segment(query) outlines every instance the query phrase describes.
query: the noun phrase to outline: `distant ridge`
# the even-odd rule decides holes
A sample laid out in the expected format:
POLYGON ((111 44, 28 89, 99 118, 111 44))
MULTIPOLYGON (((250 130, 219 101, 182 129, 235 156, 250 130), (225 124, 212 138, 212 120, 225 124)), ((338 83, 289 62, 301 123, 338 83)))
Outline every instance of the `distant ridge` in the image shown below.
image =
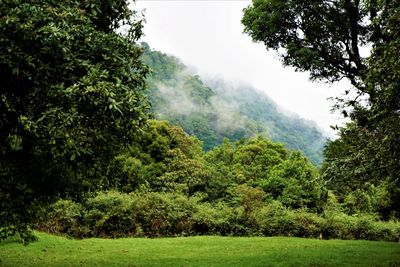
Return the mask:
POLYGON ((302 151, 315 164, 319 165, 322 161, 322 150, 327 138, 322 133, 315 123, 301 118, 295 115, 284 114, 279 106, 264 93, 248 85, 233 85, 221 79, 204 79, 194 74, 177 58, 151 49, 147 43, 141 43, 144 50, 142 60, 151 68, 152 72, 148 79, 148 96, 152 105, 152 110, 157 119, 163 119, 180 126, 188 133, 196 136, 203 142, 205 150, 209 150, 218 145, 226 138, 235 141, 257 135, 263 135, 275 141, 283 143, 288 148, 302 151))

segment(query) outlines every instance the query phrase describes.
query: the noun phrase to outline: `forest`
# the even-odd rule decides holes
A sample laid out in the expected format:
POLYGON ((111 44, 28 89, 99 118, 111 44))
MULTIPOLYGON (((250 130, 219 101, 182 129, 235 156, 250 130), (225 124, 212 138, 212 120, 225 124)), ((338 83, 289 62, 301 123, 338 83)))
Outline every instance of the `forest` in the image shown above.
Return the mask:
POLYGON ((315 123, 304 120, 299 117, 284 115, 277 104, 263 93, 249 85, 232 85, 221 79, 207 79, 191 73, 188 67, 183 64, 176 58, 150 49, 148 44, 142 43, 143 52, 142 59, 151 69, 152 73, 147 80, 148 90, 146 94, 151 104, 151 111, 157 119, 168 121, 183 128, 186 133, 197 136, 203 143, 203 147, 207 151, 222 143, 224 138, 234 141, 260 135, 277 142, 285 144, 289 149, 300 150, 314 163, 318 165, 322 163, 323 146, 327 139, 318 128, 315 123))
POLYGON ((244 10, 242 21, 247 35, 279 53, 283 64, 310 74, 310 79, 334 83, 346 78, 353 86, 343 98, 336 99, 335 106, 350 121, 336 130, 339 138, 329 141, 315 124, 295 116, 284 115, 270 98, 251 86, 234 86, 223 80, 210 80, 194 74, 176 57, 151 49, 151 44, 139 43, 145 18, 124 0, 82 1, 4 0, 0 7, 0 238, 4 240, 15 236, 25 244, 33 242, 37 231, 77 238, 164 237, 203 235, 240 236, 280 236, 328 239, 360 239, 398 242, 400 237, 400 39, 400 7, 395 0, 353 0, 313 1, 255 0, 244 10), (359 48, 371 46, 371 55, 362 58, 359 48))

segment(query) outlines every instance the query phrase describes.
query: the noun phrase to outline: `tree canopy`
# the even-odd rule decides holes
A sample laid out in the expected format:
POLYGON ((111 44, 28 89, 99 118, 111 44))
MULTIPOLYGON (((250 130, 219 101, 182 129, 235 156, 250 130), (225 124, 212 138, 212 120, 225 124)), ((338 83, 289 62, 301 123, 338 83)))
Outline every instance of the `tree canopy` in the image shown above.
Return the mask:
POLYGON ((277 0, 254 0, 252 6, 245 9, 242 21, 245 27, 245 31, 255 40, 264 42, 267 47, 278 50, 282 47, 285 51, 281 54, 284 64, 292 66, 301 71, 310 71, 311 79, 322 79, 332 81, 338 81, 345 77, 349 79, 356 87, 361 87, 360 78, 366 68, 366 63, 360 52, 360 46, 364 45, 378 37, 377 28, 365 23, 367 18, 375 21, 379 7, 372 1, 348 0, 324 1, 305 1, 295 0, 291 1, 277 0))
MULTIPOLYGON (((335 108, 341 109, 345 117, 349 116, 352 122, 341 129, 339 139, 329 144, 326 151, 325 177, 330 181, 348 184, 350 189, 357 185, 362 188, 364 182, 368 181, 376 185, 389 184, 390 205, 386 208, 392 216, 400 216, 398 205, 400 193, 400 165, 398 160, 400 155, 400 100, 399 43, 400 8, 398 1, 390 0, 377 1, 373 0, 296 1, 269 0, 254 0, 252 5, 245 9, 242 22, 245 26, 245 30, 254 40, 263 42, 267 47, 278 51, 285 65, 294 66, 297 71, 309 71, 311 80, 322 80, 333 82, 348 79, 353 87, 345 91, 346 98, 336 98, 335 108), (371 49, 369 54, 361 51, 371 49)), ((388 212, 384 212, 383 217, 389 217, 388 212)))
POLYGON ((146 119, 147 103, 142 95, 147 69, 139 59, 142 50, 134 43, 141 35, 141 19, 135 12, 129 9, 127 1, 80 1, 4 0, 0 7, 0 82, 1 86, 0 93, 0 228, 4 233, 12 228, 3 227, 12 226, 23 229, 36 213, 34 207, 39 207, 41 203, 60 193, 71 192, 78 195, 82 188, 90 188, 91 180, 97 177, 103 168, 123 144, 128 143, 146 119), (117 29, 123 25, 125 30, 121 33, 117 33, 117 29))

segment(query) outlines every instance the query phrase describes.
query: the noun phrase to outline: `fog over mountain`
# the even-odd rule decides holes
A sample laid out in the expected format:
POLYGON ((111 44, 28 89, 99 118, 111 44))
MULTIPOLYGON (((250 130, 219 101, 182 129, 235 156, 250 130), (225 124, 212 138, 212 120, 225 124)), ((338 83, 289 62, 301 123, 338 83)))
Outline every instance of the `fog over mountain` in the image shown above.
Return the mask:
POLYGON ((247 35, 242 32, 244 28, 241 22, 244 8, 251 4, 251 0, 231 1, 154 1, 138 0, 135 5, 135 9, 144 9, 145 20, 143 41, 148 42, 154 48, 159 51, 167 52, 179 57, 186 65, 196 68, 195 73, 200 74, 203 80, 209 77, 221 77, 225 80, 235 85, 242 82, 250 84, 255 88, 264 92, 278 103, 281 109, 298 114, 302 117, 316 122, 332 138, 336 133, 329 127, 333 125, 340 125, 345 122, 339 112, 332 114, 331 109, 333 102, 327 98, 342 95, 351 85, 343 81, 334 85, 321 82, 310 82, 308 73, 296 72, 294 68, 282 66, 279 56, 273 51, 268 51, 262 43, 256 43, 247 35))
POLYGON ((203 141, 205 150, 209 150, 218 145, 226 138, 236 140, 257 135, 261 135, 285 144, 288 148, 303 151, 314 163, 319 164, 322 160, 322 150, 326 137, 314 122, 302 119, 297 115, 286 112, 262 91, 246 84, 227 81, 220 78, 201 77, 195 73, 193 69, 187 67, 176 57, 152 50, 147 43, 142 44, 144 51, 143 60, 153 70, 148 80, 148 96, 152 105, 152 110, 157 118, 169 121, 174 124, 181 126, 187 133, 195 135, 203 141))

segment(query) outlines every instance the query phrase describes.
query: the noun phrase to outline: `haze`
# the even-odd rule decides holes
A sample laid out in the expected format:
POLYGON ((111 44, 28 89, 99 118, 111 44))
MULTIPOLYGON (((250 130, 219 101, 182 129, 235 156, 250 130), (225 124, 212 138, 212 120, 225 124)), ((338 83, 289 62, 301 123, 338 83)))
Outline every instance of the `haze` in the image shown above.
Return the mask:
POLYGON ((240 21, 242 17, 242 10, 249 5, 252 1, 217 1, 175 1, 137 0, 135 9, 145 9, 146 24, 143 31, 145 35, 141 40, 148 42, 151 47, 162 52, 176 56, 181 59, 183 63, 192 67, 201 77, 221 77, 229 82, 250 84, 263 91, 285 109, 307 119, 315 121, 325 132, 332 136, 333 132, 329 126, 343 123, 338 114, 331 114, 331 102, 327 98, 339 95, 348 85, 343 83, 339 85, 330 85, 322 83, 311 83, 308 79, 308 74, 295 72, 292 68, 282 66, 277 55, 274 51, 267 51, 263 44, 253 42, 250 37, 243 33, 243 27, 240 21))

